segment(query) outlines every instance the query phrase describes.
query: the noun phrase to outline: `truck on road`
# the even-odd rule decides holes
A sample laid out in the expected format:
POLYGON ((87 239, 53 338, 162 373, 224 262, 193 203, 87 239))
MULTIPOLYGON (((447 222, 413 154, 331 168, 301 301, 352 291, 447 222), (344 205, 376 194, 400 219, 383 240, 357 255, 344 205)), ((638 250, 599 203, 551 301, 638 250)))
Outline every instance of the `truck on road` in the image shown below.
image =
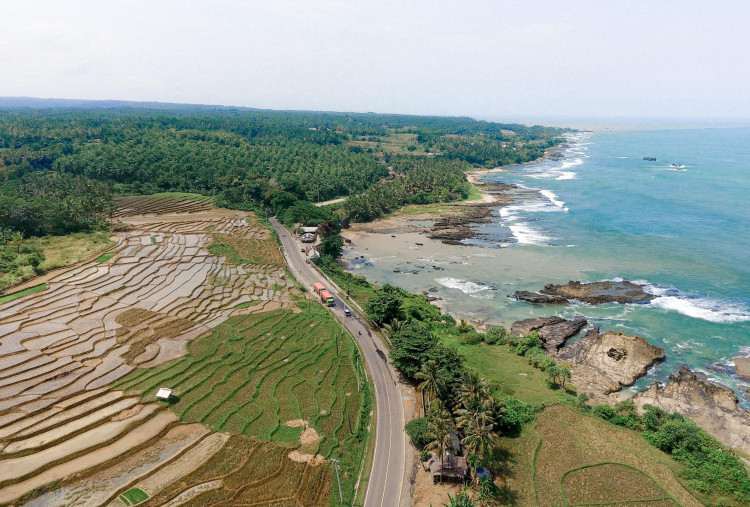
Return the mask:
POLYGON ((320 293, 321 302, 328 306, 334 306, 335 302, 334 298, 332 294, 326 290, 322 290, 320 293))

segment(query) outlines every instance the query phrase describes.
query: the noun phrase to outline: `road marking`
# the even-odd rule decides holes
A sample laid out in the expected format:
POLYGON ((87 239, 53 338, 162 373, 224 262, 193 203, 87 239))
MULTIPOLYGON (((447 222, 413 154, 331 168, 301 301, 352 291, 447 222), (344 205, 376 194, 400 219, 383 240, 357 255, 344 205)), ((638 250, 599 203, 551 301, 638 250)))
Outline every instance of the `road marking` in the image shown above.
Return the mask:
MULTIPOLYGON (((385 477, 383 485, 383 492, 381 502, 381 507, 384 505, 384 502, 386 490, 386 486, 388 482, 388 476, 391 460, 391 455, 393 426, 391 422, 392 416, 391 412, 390 397, 388 393, 389 390, 386 386, 385 390, 385 395, 387 399, 389 427, 389 438, 388 457, 385 474, 385 477)), ((387 386, 387 381, 385 374, 381 365, 381 374, 383 378, 384 385, 387 386)))

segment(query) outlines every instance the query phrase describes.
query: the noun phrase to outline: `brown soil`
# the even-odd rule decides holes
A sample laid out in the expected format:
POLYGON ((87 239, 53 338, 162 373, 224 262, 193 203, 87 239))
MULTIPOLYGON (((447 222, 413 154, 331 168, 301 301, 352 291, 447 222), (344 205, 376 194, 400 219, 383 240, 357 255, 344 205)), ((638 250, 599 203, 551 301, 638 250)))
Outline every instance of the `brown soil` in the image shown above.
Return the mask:
POLYGON ((288 427, 301 427, 305 428, 309 425, 308 421, 301 419, 296 419, 294 420, 289 420, 284 424, 288 427))
POLYGON ((300 435, 300 441, 301 445, 305 446, 316 442, 322 439, 321 437, 314 428, 310 427, 306 427, 300 435))
POLYGON ((326 462, 325 458, 319 454, 314 455, 300 452, 296 450, 294 450, 288 453, 288 458, 296 462, 303 462, 315 466, 326 462))

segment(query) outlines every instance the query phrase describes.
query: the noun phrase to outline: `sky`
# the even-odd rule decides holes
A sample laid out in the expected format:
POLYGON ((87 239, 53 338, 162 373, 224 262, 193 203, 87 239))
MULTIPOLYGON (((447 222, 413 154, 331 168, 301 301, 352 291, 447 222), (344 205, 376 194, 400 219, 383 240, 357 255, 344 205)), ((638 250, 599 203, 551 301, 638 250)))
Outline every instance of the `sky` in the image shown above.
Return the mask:
POLYGON ((750 1, 589 0, 461 0, 369 0, 270 0, 266 1, 188 0, 77 1, 1 0, 2 27, 0 31, 0 96, 151 101, 228 105, 264 108, 456 115, 501 119, 568 117, 750 117, 750 1))

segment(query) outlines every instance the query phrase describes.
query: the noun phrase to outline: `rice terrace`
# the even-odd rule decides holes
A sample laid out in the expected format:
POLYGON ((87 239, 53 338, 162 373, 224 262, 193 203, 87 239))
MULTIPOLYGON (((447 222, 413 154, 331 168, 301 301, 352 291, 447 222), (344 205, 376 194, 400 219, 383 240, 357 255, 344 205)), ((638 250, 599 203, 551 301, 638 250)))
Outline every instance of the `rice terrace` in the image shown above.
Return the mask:
POLYGON ((108 252, 48 275, 42 285, 36 280, 15 288, 0 301, 0 487, 0 504, 55 505, 327 505, 335 487, 331 456, 339 459, 344 500, 351 503, 363 454, 363 436, 369 423, 369 392, 356 347, 344 328, 288 275, 277 244, 251 213, 214 208, 209 200, 184 194, 118 199, 115 217, 128 225, 108 252), (163 386, 174 390, 169 401, 157 401, 156 391, 163 386))

